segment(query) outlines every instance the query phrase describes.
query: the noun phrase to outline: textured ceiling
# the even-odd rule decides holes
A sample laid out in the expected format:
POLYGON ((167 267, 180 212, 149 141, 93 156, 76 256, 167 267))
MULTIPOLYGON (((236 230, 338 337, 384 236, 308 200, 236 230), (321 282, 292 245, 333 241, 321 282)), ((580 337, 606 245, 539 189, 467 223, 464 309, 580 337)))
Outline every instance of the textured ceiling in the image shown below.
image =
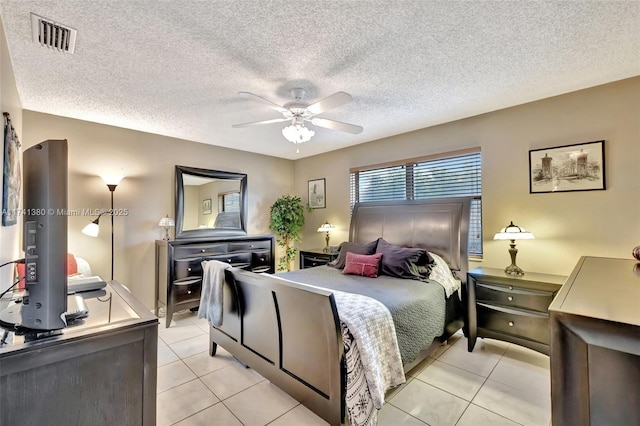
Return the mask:
POLYGON ((634 76, 640 75, 640 1, 601 2, 571 1, 504 2, 410 1, 201 1, 190 0, 62 1, 0 0, 1 14, 20 98, 25 109, 291 159, 299 158, 634 76), (289 90, 294 87, 305 88, 310 103, 342 90, 351 94, 354 102, 325 112, 320 116, 365 127, 359 136, 315 127, 316 137, 300 147, 300 153, 281 135, 282 123, 246 128, 231 128, 232 124, 282 117, 267 105, 237 96, 237 91, 250 91, 281 105, 292 100, 289 90), (31 42, 30 11, 78 30, 75 54, 63 54, 31 42))

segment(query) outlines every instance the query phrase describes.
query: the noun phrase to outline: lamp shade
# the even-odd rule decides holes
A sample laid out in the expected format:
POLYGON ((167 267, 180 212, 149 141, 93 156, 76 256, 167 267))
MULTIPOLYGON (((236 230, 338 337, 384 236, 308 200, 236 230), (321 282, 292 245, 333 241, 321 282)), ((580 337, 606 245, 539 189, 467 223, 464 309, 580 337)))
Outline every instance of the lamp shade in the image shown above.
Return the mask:
POLYGON ((497 233, 494 236, 494 240, 514 240, 535 239, 532 233, 527 231, 523 228, 513 224, 512 220, 507 227, 503 228, 497 233))
POLYGON ((121 182, 120 181, 125 177, 121 175, 101 175, 101 177, 106 185, 117 185, 121 182))
POLYGON ((162 218, 161 218, 159 222, 159 226, 164 227, 174 227, 175 225, 174 219, 167 216, 162 218))
POLYGON ((97 220, 93 221, 87 225, 82 229, 82 233, 89 236, 93 237, 97 237, 99 234, 99 223, 98 225, 97 220))
POLYGON ((326 222, 324 224, 320 226, 317 230, 317 232, 329 232, 335 229, 335 226, 326 222))

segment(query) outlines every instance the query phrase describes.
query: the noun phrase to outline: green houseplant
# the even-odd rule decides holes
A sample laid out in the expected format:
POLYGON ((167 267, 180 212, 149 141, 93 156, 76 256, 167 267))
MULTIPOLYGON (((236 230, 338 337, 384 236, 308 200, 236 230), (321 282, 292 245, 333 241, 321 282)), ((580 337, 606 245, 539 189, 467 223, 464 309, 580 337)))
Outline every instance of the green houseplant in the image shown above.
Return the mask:
POLYGON ((295 258, 297 250, 293 245, 294 241, 299 241, 301 237, 301 232, 305 222, 304 215, 304 207, 300 198, 301 197, 285 195, 277 199, 270 209, 271 220, 270 229, 277 235, 277 242, 279 246, 284 248, 285 252, 284 256, 279 257, 278 268, 279 271, 290 271, 292 262, 295 258))

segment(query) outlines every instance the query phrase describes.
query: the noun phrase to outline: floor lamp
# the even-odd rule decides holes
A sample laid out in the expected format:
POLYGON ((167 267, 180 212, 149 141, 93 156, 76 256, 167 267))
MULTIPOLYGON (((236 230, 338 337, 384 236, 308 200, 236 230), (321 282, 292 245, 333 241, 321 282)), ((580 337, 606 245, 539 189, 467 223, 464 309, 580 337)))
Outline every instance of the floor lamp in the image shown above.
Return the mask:
POLYGON ((114 280, 114 192, 117 186, 124 177, 125 176, 111 176, 103 175, 102 178, 109 190, 111 195, 110 194, 111 207, 109 211, 102 213, 93 221, 82 230, 83 233, 90 236, 97 237, 99 232, 99 219, 104 214, 109 214, 111 217, 111 280, 114 280))

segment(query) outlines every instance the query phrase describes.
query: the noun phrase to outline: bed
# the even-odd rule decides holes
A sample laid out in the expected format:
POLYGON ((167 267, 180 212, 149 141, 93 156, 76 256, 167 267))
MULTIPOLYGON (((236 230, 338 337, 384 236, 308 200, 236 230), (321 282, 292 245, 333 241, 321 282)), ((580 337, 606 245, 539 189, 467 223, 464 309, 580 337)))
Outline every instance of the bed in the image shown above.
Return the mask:
MULTIPOLYGON (((218 344, 243 363, 252 368, 332 425, 344 424, 346 416, 347 363, 345 359, 345 342, 341 320, 337 306, 343 291, 329 288, 333 279, 341 275, 340 270, 325 266, 276 275, 258 274, 234 268, 227 268, 222 286, 221 324, 210 327, 210 354, 214 357, 218 344)), ((392 245, 425 249, 443 259, 461 281, 465 282, 468 263, 467 247, 470 203, 470 198, 448 198, 418 201, 382 202, 356 204, 353 210, 349 236, 350 242, 363 244, 382 239, 392 245)), ((442 313, 428 320, 435 323, 429 332, 434 338, 411 345, 412 338, 403 334, 423 331, 421 326, 397 331, 399 347, 403 339, 412 348, 401 351, 403 370, 407 372, 425 358, 429 353, 462 327, 464 320, 458 291, 447 297, 442 288, 435 284, 435 296, 442 307, 442 313)), ((400 293, 405 293, 405 287, 415 288, 425 283, 413 280, 390 279, 382 275, 378 278, 350 277, 353 286, 366 286, 368 295, 375 297, 386 285, 392 311, 400 293), (363 284, 357 280, 371 280, 363 284)), ((414 309, 414 315, 420 315, 431 308, 414 309)))

